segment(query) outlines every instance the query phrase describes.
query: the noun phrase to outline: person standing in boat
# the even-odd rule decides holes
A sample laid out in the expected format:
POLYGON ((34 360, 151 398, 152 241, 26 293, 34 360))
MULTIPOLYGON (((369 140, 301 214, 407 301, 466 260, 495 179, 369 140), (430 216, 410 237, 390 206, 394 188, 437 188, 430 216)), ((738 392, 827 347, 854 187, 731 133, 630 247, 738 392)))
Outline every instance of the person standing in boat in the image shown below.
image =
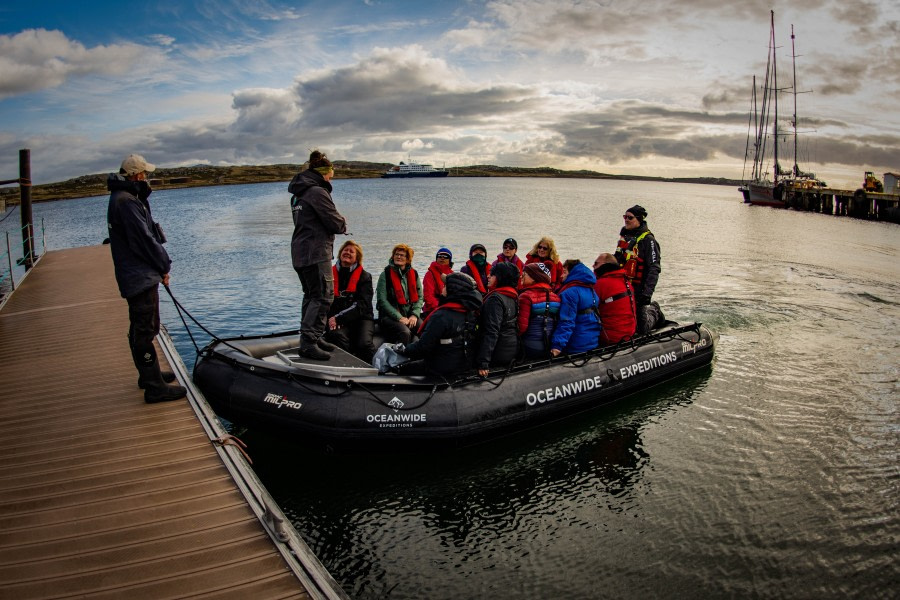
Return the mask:
POLYGON ((651 300, 661 272, 661 253, 659 245, 646 223, 647 212, 641 205, 636 205, 624 211, 624 225, 620 232, 620 237, 615 254, 617 261, 625 269, 626 275, 631 281, 635 297, 638 333, 646 333, 653 329, 656 324, 664 319, 658 304, 651 300))
POLYGON ((476 357, 476 367, 480 376, 487 377, 490 367, 507 368, 512 364, 518 353, 517 319, 518 311, 518 295, 516 290, 519 282, 519 271, 512 263, 504 262, 492 268, 489 281, 490 291, 484 299, 479 319, 480 344, 476 357))
POLYGON ((503 242, 501 253, 497 255, 496 260, 491 264, 491 268, 500 263, 507 262, 513 263, 518 269, 520 273, 524 267, 524 263, 517 255, 517 244, 516 240, 510 237, 503 242))
POLYGON ((550 356, 551 342, 559 315, 560 297, 551 289, 549 269, 542 263, 532 263, 525 266, 522 276, 522 288, 518 298, 519 311, 518 316, 518 331, 526 358, 546 358, 550 356))
POLYGON ((446 301, 442 304, 423 321, 420 338, 411 344, 396 344, 394 351, 411 358, 424 360, 402 364, 399 369, 400 374, 413 375, 435 373, 444 377, 451 377, 470 370, 473 358, 473 349, 472 344, 478 319, 477 312, 482 303, 481 295, 476 289, 474 280, 469 276, 462 273, 452 273, 447 276, 446 285, 446 301))
POLYGON ((160 330, 159 301, 158 284, 169 285, 171 261, 163 245, 167 241, 160 226, 153 221, 148 200, 152 192, 146 174, 155 170, 155 166, 145 160, 141 155, 131 154, 123 160, 119 172, 108 176, 107 187, 110 192, 107 217, 108 231, 115 276, 121 294, 128 302, 129 324, 128 340, 133 361, 139 373, 138 387, 144 389, 144 399, 147 404, 176 400, 186 396, 186 388, 170 383, 176 379, 172 372, 160 369, 154 341, 160 330))
POLYGON ((390 343, 409 344, 418 330, 420 318, 424 302, 424 295, 421 281, 416 270, 412 267, 413 249, 405 244, 397 244, 393 249, 389 262, 379 277, 376 292, 380 331, 385 340, 390 343))
POLYGON ((372 277, 363 267, 363 248, 353 240, 346 240, 338 252, 338 260, 332 268, 334 287, 334 298, 328 313, 326 340, 351 353, 366 362, 370 362, 375 352, 373 339, 374 327, 373 301, 374 295, 372 277))
POLYGON ((423 319, 441 304, 444 299, 444 291, 446 276, 453 272, 452 252, 447 248, 443 247, 437 251, 435 259, 429 267, 423 278, 423 283, 424 301, 422 313, 423 319))
POLYGON ((537 242, 527 256, 526 265, 538 262, 543 263, 547 268, 550 274, 550 284, 554 289, 558 288, 561 283, 561 279, 562 265, 554 242, 551 237, 544 236, 537 242))
POLYGON ((633 292, 630 281, 626 276, 625 271, 618 263, 614 255, 607 253, 602 253, 596 259, 593 266, 597 281, 594 288, 599 298, 599 314, 602 329, 600 333, 600 346, 611 345, 624 340, 630 340, 636 330, 636 310, 633 292))
POLYGON ((487 252, 485 246, 479 243, 471 245, 469 252, 469 259, 463 267, 459 271, 472 277, 476 284, 476 287, 484 298, 488 292, 488 283, 489 273, 487 261, 487 252))
POLYGON ((551 345, 551 354, 555 357, 564 352, 570 354, 589 351, 597 347, 600 331, 600 325, 597 313, 599 301, 594 289, 596 278, 591 270, 578 259, 565 261, 562 268, 562 284, 558 292, 560 300, 559 320, 555 329, 551 345))
POLYGON ((321 151, 315 150, 310 153, 308 168, 294 176, 287 189, 292 193, 291 204, 294 227, 291 243, 292 264, 299 277, 303 292, 301 312, 300 345, 299 355, 316 360, 328 360, 335 346, 323 339, 326 329, 328 314, 334 295, 334 283, 332 269, 334 234, 347 233, 346 219, 338 212, 331 195, 334 170, 331 161, 321 151))

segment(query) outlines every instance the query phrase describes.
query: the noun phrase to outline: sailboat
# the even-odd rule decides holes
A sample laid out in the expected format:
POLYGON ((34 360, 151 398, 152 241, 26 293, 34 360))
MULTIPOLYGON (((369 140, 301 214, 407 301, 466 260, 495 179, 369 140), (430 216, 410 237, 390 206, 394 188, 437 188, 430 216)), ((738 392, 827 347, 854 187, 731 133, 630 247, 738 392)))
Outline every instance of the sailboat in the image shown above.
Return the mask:
POLYGON ((761 92, 761 100, 757 106, 756 78, 754 77, 750 122, 748 126, 748 141, 745 153, 745 174, 752 141, 753 161, 750 175, 739 188, 745 202, 754 205, 785 207, 795 190, 805 190, 825 186, 813 173, 802 172, 798 164, 796 57, 794 46, 795 35, 792 27, 791 35, 792 45, 794 110, 791 123, 793 131, 794 149, 794 164, 791 170, 784 170, 779 161, 779 139, 782 133, 779 129, 777 67, 774 20, 774 11, 770 11, 769 45, 766 72, 761 92), (771 163, 772 178, 768 178, 771 163))

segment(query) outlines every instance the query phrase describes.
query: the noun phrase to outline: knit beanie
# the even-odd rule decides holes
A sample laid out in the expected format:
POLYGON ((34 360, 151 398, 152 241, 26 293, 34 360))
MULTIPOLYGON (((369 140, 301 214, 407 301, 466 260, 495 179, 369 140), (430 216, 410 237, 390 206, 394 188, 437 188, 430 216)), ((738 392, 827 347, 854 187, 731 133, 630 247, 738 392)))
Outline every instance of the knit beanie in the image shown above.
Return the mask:
POLYGON ((446 281, 447 295, 448 297, 459 294, 462 294, 476 289, 476 285, 474 279, 470 276, 460 272, 454 272, 447 275, 446 281))
POLYGON ((535 282, 549 284, 551 280, 548 267, 543 262, 534 262, 525 265, 524 270, 535 282))
POLYGON ((482 244, 478 243, 471 245, 469 252, 469 258, 473 258, 472 257, 475 251, 476 250, 480 249, 485 255, 486 257, 487 252, 486 247, 482 244))
POLYGON ((648 214, 645 208, 639 205, 635 205, 625 211, 632 214, 642 223, 644 222, 648 214))

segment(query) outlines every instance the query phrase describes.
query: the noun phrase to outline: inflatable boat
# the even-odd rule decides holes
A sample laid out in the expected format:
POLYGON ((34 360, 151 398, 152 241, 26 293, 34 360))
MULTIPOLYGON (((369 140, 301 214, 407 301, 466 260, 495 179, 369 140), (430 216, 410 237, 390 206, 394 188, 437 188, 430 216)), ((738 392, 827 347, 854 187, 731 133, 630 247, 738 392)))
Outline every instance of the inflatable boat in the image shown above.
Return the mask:
POLYGON ((679 325, 670 322, 664 327, 632 341, 575 355, 527 362, 492 372, 486 379, 472 373, 450 381, 439 376, 382 374, 371 365, 338 349, 327 362, 308 361, 298 355, 299 336, 296 332, 216 340, 201 350, 192 377, 218 415, 248 428, 331 449, 366 448, 401 449, 424 446, 459 447, 533 427, 619 399, 624 396, 709 364, 712 360, 717 336, 702 324, 679 325))

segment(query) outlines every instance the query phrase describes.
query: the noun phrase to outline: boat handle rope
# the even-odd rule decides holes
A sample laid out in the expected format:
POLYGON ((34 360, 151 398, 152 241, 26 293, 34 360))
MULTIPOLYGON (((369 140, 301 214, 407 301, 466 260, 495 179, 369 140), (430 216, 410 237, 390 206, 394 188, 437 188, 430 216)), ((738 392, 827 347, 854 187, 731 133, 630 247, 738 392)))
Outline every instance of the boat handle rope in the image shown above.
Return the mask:
POLYGON ((434 396, 438 390, 439 384, 434 384, 430 393, 420 404, 414 406, 395 408, 384 401, 373 391, 363 384, 357 381, 351 380, 348 383, 348 391, 350 389, 350 385, 355 385, 357 386, 366 392, 379 404, 386 408, 389 408, 398 411, 410 411, 419 409, 427 404, 434 396))
POLYGON ((200 356, 202 352, 197 343, 184 317, 186 315, 204 332, 215 342, 221 343, 230 348, 239 352, 243 352, 242 351, 216 335, 210 331, 197 320, 174 296, 168 284, 163 286, 168 293, 174 304, 181 320, 190 339, 195 348, 196 355, 200 356))

